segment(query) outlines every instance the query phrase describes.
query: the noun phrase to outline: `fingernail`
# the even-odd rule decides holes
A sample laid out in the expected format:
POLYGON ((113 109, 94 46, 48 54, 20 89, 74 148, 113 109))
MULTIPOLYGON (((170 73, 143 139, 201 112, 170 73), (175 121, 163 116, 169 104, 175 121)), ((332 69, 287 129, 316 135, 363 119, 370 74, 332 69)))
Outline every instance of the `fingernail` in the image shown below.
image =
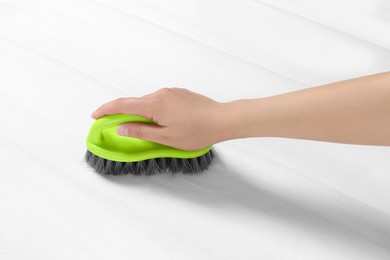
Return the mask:
POLYGON ((127 127, 123 125, 121 125, 117 128, 117 132, 119 135, 126 136, 128 133, 127 127))

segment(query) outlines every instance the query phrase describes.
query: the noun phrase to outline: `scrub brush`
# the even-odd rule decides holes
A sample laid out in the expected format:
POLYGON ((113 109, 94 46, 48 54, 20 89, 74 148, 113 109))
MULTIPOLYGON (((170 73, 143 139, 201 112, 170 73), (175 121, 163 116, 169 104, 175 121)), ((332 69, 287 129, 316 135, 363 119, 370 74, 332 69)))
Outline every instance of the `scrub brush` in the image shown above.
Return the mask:
POLYGON ((98 173, 105 175, 124 175, 128 174, 139 175, 151 175, 159 172, 184 173, 198 173, 207 169, 214 156, 214 152, 212 146, 207 147, 200 150, 181 150, 171 147, 153 142, 125 136, 117 135, 117 127, 122 124, 132 122, 136 122, 154 124, 154 122, 138 115, 116 114, 104 116, 96 120, 91 127, 86 143, 88 149, 85 156, 86 163, 93 168, 98 173))

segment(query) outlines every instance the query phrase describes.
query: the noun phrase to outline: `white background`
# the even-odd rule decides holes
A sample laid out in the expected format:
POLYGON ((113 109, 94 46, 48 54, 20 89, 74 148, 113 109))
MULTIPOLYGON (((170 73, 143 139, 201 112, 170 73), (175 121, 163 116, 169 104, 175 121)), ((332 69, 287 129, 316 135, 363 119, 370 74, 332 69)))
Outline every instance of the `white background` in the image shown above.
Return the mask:
POLYGON ((360 0, 329 0, 325 1, 283 0, 32 0, 2 0, 0 7, 0 259, 344 259, 390 259, 390 147, 350 145, 288 139, 264 138, 229 141, 215 145, 218 156, 206 173, 194 176, 162 174, 151 177, 130 176, 106 178, 93 173, 82 161, 85 150, 85 139, 92 121, 90 115, 100 104, 117 97, 143 95, 163 87, 185 87, 220 101, 268 96, 345 79, 390 70, 390 5, 388 1, 360 0))

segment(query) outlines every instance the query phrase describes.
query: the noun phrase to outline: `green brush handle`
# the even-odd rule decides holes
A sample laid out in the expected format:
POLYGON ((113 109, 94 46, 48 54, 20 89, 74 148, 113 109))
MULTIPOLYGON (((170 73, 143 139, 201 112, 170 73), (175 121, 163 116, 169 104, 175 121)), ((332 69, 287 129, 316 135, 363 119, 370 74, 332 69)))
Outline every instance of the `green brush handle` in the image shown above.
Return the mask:
POLYGON ((135 122, 151 124, 155 124, 154 122, 138 115, 118 114, 104 116, 98 119, 93 123, 86 141, 87 148, 92 153, 100 157, 113 161, 128 162, 132 162, 156 158, 165 158, 169 157, 174 158, 193 158, 204 155, 206 153, 211 149, 211 146, 198 150, 186 151, 188 150, 182 150, 156 143, 127 136, 122 136, 117 133, 117 127, 122 124, 126 123, 135 122))

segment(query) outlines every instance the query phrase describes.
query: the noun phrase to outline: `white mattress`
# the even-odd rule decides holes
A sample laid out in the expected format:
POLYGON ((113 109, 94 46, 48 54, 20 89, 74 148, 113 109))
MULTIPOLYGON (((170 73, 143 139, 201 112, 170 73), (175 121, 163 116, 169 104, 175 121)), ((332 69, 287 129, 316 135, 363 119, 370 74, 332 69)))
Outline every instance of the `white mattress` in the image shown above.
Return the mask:
POLYGON ((90 114, 102 103, 118 97, 143 95, 164 87, 185 87, 220 101, 267 96, 390 69, 390 5, 388 1, 362 0, 330 0, 324 1, 282 0, 27 0, 1 0, 0 5, 0 168, 0 259, 290 259, 390 259, 390 147, 339 144, 288 139, 262 138, 230 141, 215 145, 218 156, 208 171, 195 176, 162 174, 149 177, 129 176, 106 178, 92 172, 83 162, 85 139, 92 121, 90 114))

